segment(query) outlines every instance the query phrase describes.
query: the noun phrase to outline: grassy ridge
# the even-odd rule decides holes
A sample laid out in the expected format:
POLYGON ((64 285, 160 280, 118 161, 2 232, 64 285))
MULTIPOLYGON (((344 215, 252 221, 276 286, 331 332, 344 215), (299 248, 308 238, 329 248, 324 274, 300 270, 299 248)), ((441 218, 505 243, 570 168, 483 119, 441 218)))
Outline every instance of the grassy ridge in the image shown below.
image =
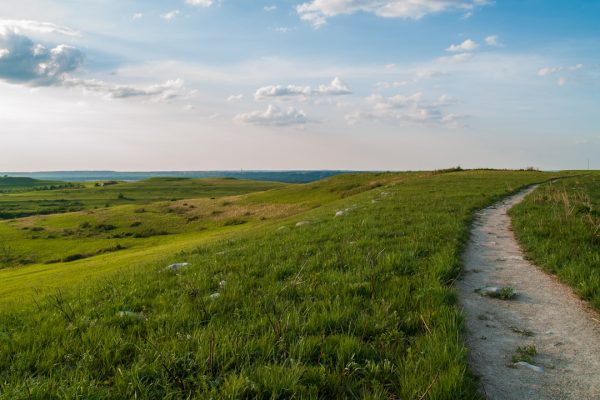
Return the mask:
MULTIPOLYGON (((142 205, 154 202, 194 198, 216 198, 272 189, 285 186, 281 183, 230 179, 225 178, 197 179, 175 178, 152 178, 143 181, 133 182, 122 182, 112 185, 97 187, 92 183, 88 183, 71 188, 45 191, 30 191, 4 194, 0 194, 0 219, 8 219, 40 214, 44 215, 94 209, 131 204, 142 205)), ((29 179, 27 178, 10 178, 14 179, 29 179)))
MULTIPOLYGON (((527 184, 548 178, 547 174, 527 172, 474 172, 433 175, 398 176, 398 180, 359 189, 352 180, 378 181, 378 176, 347 177, 342 197, 290 219, 268 222, 218 241, 201 244, 195 250, 137 268, 77 289, 38 298, 36 312, 15 309, 0 311, 0 395, 1 399, 54 398, 268 398, 479 399, 467 370, 460 333, 462 320, 455 306, 455 294, 449 285, 460 270, 460 257, 473 211, 527 184), (167 261, 190 261, 193 266, 176 272, 164 270, 167 261)), ((327 181, 319 188, 322 198, 328 197, 327 181)), ((301 203, 308 201, 304 194, 297 193, 301 203)))
POLYGON ((589 301, 596 309, 600 311, 600 173, 594 173, 583 176, 572 177, 543 185, 519 205, 512 209, 513 225, 519 241, 536 264, 559 276, 562 280, 569 284, 585 299, 589 301))

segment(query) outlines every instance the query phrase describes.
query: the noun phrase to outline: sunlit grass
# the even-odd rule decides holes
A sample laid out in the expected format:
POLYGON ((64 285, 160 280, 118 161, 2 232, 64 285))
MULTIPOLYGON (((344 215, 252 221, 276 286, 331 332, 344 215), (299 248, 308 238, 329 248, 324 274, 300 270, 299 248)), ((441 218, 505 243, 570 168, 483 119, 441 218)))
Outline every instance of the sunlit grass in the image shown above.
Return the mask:
POLYGON ((585 175, 561 180, 543 185, 525 200, 511 211, 514 228, 520 242, 535 263, 553 273, 569 284, 585 299, 589 301, 596 309, 600 310, 600 173, 590 173, 585 175))
MULTIPOLYGON (((33 296, 35 303, 16 305, 0 313, 0 398, 265 398, 479 399, 474 382, 468 373, 461 333, 462 321, 451 284, 461 270, 461 256, 474 211, 527 184, 546 180, 550 174, 530 172, 472 172, 440 174, 388 175, 394 179, 370 186, 382 176, 369 175, 341 178, 321 182, 319 188, 307 184, 304 188, 318 193, 312 202, 301 186, 288 189, 286 204, 312 205, 310 210, 276 220, 258 220, 254 226, 245 224, 215 240, 196 243, 193 249, 178 253, 168 248, 148 249, 149 258, 119 260, 120 274, 106 273, 84 284, 68 285, 50 295, 33 296), (171 262, 190 262, 191 266, 175 271, 165 269, 171 262)), ((270 192, 245 197, 246 204, 274 203, 270 192)), ((111 265, 115 258, 134 253, 126 251, 87 259, 111 265)))

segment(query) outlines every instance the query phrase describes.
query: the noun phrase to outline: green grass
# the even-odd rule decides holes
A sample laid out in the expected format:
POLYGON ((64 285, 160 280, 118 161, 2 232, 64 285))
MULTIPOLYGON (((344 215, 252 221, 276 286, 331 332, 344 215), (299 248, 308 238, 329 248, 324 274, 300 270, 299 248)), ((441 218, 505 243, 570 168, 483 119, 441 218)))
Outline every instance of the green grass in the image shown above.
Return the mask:
POLYGON ((20 177, 0 176, 0 193, 6 193, 19 191, 36 190, 52 190, 64 188, 75 188, 80 185, 77 184, 59 181, 43 180, 39 180, 30 178, 20 177))
POLYGON ((596 309, 600 311, 600 173, 590 173, 583 176, 572 177, 544 184, 511 211, 514 229, 520 242, 528 255, 535 263, 556 275, 575 289, 580 296, 591 303, 596 309))
POLYGON ((156 237, 156 245, 104 254, 66 264, 28 266, 0 271, 2 282, 7 278, 15 291, 20 287, 20 302, 11 301, 0 311, 0 399, 92 398, 97 399, 146 398, 257 398, 480 399, 475 383, 468 373, 461 334, 462 320, 451 284, 461 270, 461 258, 473 212, 528 184, 545 180, 551 175, 532 172, 467 171, 441 174, 368 174, 333 178, 316 184, 289 187, 238 197, 237 203, 223 200, 218 208, 261 206, 291 209, 274 218, 213 229, 211 238, 201 238, 202 233, 192 232, 156 237), (42 288, 26 275, 42 272, 64 289, 37 296, 33 290, 42 288), (164 270, 170 262, 190 262, 192 266, 176 272, 164 270), (91 275, 85 284, 67 278, 74 269, 81 276, 91 275), (337 210, 349 210, 340 217, 335 217, 337 210))
POLYGON ((512 363, 525 362, 530 364, 534 364, 534 358, 537 354, 537 348, 533 345, 529 345, 525 346, 518 346, 514 354, 511 359, 512 363))
MULTIPOLYGON (((152 178, 147 180, 136 182, 118 182, 117 184, 103 187, 95 187, 93 182, 78 185, 64 189, 41 191, 21 191, 14 193, 0 194, 0 219, 8 219, 40 214, 44 215, 102 208, 118 205, 142 205, 154 202, 186 199, 193 198, 216 198, 272 189, 285 186, 281 183, 230 179, 218 179, 152 178)), ((27 178, 11 178, 15 179, 29 179, 27 178)))

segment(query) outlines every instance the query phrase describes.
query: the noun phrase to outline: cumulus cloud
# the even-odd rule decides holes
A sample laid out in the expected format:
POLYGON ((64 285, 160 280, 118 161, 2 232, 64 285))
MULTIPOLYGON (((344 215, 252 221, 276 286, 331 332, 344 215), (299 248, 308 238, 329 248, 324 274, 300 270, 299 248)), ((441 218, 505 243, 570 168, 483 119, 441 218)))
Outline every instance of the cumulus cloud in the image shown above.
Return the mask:
POLYGON ((58 83, 64 79, 67 74, 78 69, 84 62, 84 54, 76 48, 68 45, 62 44, 52 48, 47 48, 43 45, 34 43, 30 38, 19 33, 17 29, 2 27, 0 31, 0 47, 1 51, 0 64, 0 79, 13 83, 20 83, 35 86, 44 86, 58 83))
POLYGON ((28 20, 20 20, 0 19, 0 31, 5 30, 9 30, 21 33, 25 32, 34 33, 49 34, 53 33, 68 36, 80 36, 79 32, 67 27, 57 25, 53 23, 28 20))
POLYGON ((198 6, 207 8, 213 5, 214 4, 214 0, 186 0, 186 4, 194 6, 198 6))
POLYGON ((474 41, 470 39, 468 39, 457 45, 453 44, 446 49, 446 51, 453 52, 467 52, 475 50, 478 46, 478 44, 474 41))
POLYGON ((162 15, 161 18, 165 19, 164 20, 169 22, 176 18, 180 13, 180 11, 178 10, 174 10, 172 11, 171 11, 162 15))
POLYGON ((132 15, 132 20, 137 20, 142 18, 143 16, 143 14, 141 13, 136 13, 132 15))
POLYGON ((262 9, 264 9, 264 11, 271 12, 276 10, 277 8, 277 6, 275 5, 268 5, 270 6, 266 6, 262 9))
POLYGON ((409 95, 396 95, 387 97, 377 94, 369 96, 366 100, 368 106, 367 111, 355 111, 345 116, 347 123, 353 125, 365 120, 372 120, 392 122, 427 123, 433 123, 447 125, 456 125, 459 118, 456 114, 448 113, 444 113, 444 109, 457 101, 446 95, 441 96, 435 100, 426 100, 423 92, 417 92, 409 95))
POLYGON ((287 85, 289 86, 274 85, 263 87, 258 89, 254 96, 256 100, 262 100, 268 98, 293 98, 293 97, 305 99, 312 96, 338 96, 347 95, 352 93, 348 87, 339 77, 335 77, 330 84, 320 85, 318 88, 314 89, 308 86, 287 85))
POLYGON ((309 121, 304 111, 291 107, 286 110, 283 110, 278 107, 273 105, 269 105, 266 111, 256 111, 237 115, 234 120, 242 123, 263 126, 269 126, 282 127, 298 125, 304 125, 309 121))
POLYGON ((270 86, 262 87, 257 90, 254 96, 256 100, 260 100, 272 97, 285 97, 310 96, 313 90, 308 86, 302 86, 290 85, 286 86, 276 85, 272 85, 270 86))
POLYGON ((143 87, 139 87, 131 85, 113 85, 97 80, 67 79, 62 83, 67 87, 80 88, 88 92, 104 95, 108 98, 118 99, 137 98, 143 98, 160 102, 168 102, 180 97, 189 97, 192 93, 187 90, 182 79, 169 80, 162 84, 156 84, 143 87))
POLYGON ((489 3, 489 0, 333 0, 313 0, 296 6, 296 10, 302 20, 311 23, 316 29, 326 24, 328 18, 343 14, 353 14, 359 12, 371 13, 381 17, 419 19, 427 15, 447 11, 456 10, 469 11, 489 3))
POLYGON ((347 86, 339 77, 335 77, 332 82, 328 85, 320 85, 317 91, 318 94, 323 95, 332 96, 347 95, 352 93, 350 89, 347 86))

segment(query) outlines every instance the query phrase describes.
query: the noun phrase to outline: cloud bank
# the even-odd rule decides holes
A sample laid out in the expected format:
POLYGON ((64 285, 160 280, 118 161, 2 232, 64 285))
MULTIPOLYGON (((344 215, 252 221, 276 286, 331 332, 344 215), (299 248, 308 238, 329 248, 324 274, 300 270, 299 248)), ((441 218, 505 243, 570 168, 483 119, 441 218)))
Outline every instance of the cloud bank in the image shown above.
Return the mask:
POLYGON ((339 15, 361 12, 371 13, 381 17, 419 19, 427 15, 447 11, 457 10, 470 11, 478 7, 489 3, 489 0, 311 0, 313 1, 303 3, 297 6, 296 10, 301 19, 312 24, 315 28, 319 28, 327 23, 327 19, 339 15))

